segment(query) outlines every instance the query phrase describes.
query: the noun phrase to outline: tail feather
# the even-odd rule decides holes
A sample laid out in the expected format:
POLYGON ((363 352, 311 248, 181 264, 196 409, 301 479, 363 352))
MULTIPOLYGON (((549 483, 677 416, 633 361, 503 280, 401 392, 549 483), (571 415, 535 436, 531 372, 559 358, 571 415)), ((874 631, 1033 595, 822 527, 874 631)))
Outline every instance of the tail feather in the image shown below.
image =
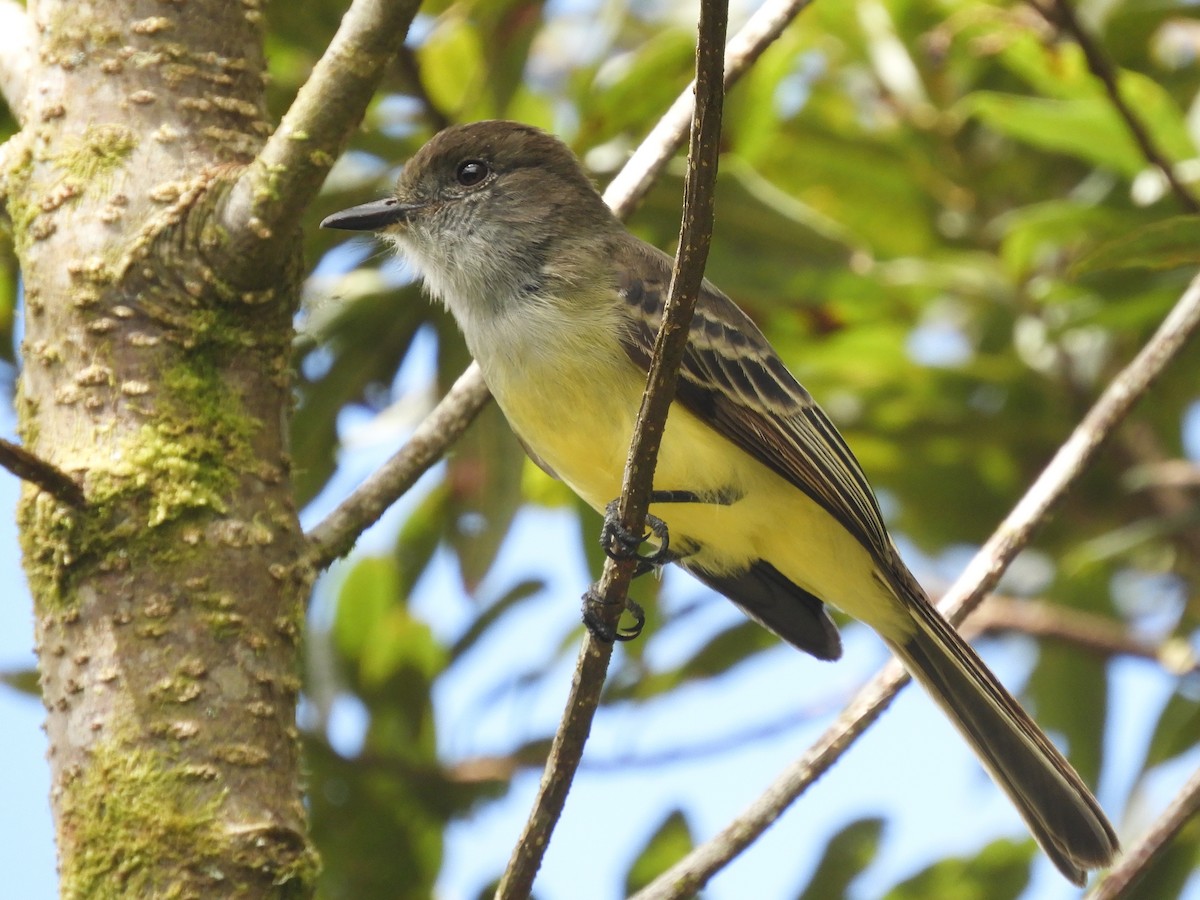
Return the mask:
POLYGON ((1096 800, 1068 762, 993 675, 959 634, 925 601, 908 605, 917 629, 904 640, 887 640, 912 675, 926 688, 966 738, 989 773, 1011 798, 1042 848, 1066 877, 1080 886, 1085 883, 1087 870, 1108 865, 1118 849, 1118 838, 1096 800))

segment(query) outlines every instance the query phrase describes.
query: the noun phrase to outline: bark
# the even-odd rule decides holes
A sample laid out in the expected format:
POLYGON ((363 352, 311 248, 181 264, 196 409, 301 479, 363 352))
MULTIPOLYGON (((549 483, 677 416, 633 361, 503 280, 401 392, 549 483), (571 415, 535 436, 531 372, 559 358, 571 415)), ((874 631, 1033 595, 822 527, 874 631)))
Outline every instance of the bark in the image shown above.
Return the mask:
POLYGON ((63 897, 311 896, 317 868, 301 801, 298 737, 294 722, 302 606, 311 577, 291 496, 284 426, 290 401, 291 322, 301 274, 298 233, 279 235, 254 257, 243 240, 234 261, 221 202, 265 139, 261 10, 256 0, 30 1, 36 46, 18 115, 24 128, 4 149, 0 188, 13 228, 25 291, 24 364, 18 402, 24 446, 83 485, 87 504, 79 509, 27 484, 19 511, 24 561, 34 598, 63 897))

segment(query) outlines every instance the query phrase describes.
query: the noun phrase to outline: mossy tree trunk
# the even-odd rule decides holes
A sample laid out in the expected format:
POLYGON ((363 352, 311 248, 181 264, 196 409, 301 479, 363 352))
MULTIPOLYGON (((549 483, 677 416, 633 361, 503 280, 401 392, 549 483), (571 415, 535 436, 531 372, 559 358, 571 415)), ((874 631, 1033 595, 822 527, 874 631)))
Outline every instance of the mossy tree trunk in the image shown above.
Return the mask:
MULTIPOLYGON (((1 192, 13 228, 23 277, 25 318, 19 409, 23 440, 29 449, 80 481, 87 497, 80 509, 27 485, 19 512, 26 568, 34 595, 63 896, 259 897, 311 895, 316 867, 301 801, 295 710, 301 613, 310 578, 291 494, 285 436, 292 316, 301 274, 298 235, 248 230, 233 234, 228 226, 230 188, 265 138, 261 9, 255 0, 164 2, 30 2, 34 54, 26 93, 13 105, 24 129, 4 147, 1 192)), ((242 197, 243 210, 271 198, 242 197)))

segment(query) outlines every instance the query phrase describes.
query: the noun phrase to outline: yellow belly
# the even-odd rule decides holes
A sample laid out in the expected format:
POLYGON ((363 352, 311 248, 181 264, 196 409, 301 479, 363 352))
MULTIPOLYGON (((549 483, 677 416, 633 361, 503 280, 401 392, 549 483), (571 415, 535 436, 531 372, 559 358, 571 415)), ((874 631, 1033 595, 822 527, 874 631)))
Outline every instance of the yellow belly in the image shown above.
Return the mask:
MULTIPOLYGON (((725 493, 741 498, 730 504, 694 503, 654 504, 650 511, 667 523, 673 546, 700 545, 693 561, 714 574, 743 571, 756 560, 765 560, 802 588, 892 637, 906 633, 912 626, 908 615, 875 575, 875 562, 865 548, 816 502, 676 403, 671 409, 655 471, 654 489, 690 491, 701 494, 725 493)), ((573 371, 555 370, 553 374, 528 372, 488 382, 512 427, 525 444, 587 503, 599 511, 619 495, 628 448, 646 376, 621 354, 573 371)))

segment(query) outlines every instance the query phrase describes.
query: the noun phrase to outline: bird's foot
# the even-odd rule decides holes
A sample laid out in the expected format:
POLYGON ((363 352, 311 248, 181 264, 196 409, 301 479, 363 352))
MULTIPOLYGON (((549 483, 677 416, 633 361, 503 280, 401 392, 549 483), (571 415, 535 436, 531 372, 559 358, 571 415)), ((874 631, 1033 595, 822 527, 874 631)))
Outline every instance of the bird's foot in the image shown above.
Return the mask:
POLYGON ((636 559, 639 564, 639 574, 671 561, 669 549, 669 533, 666 523, 658 517, 647 514, 646 519, 647 533, 639 535, 631 532, 621 523, 618 514, 618 500, 613 500, 606 507, 600 541, 605 553, 614 560, 636 559), (652 552, 644 555, 638 552, 641 544, 653 537, 659 546, 652 552))
POLYGON ((636 622, 631 628, 623 629, 620 625, 610 626, 605 620, 603 613, 609 605, 599 593, 596 585, 592 585, 584 594, 582 600, 582 619, 588 630, 596 640, 607 643, 631 641, 639 637, 645 627, 645 615, 641 606, 631 599, 626 598, 623 611, 630 613, 636 622))

